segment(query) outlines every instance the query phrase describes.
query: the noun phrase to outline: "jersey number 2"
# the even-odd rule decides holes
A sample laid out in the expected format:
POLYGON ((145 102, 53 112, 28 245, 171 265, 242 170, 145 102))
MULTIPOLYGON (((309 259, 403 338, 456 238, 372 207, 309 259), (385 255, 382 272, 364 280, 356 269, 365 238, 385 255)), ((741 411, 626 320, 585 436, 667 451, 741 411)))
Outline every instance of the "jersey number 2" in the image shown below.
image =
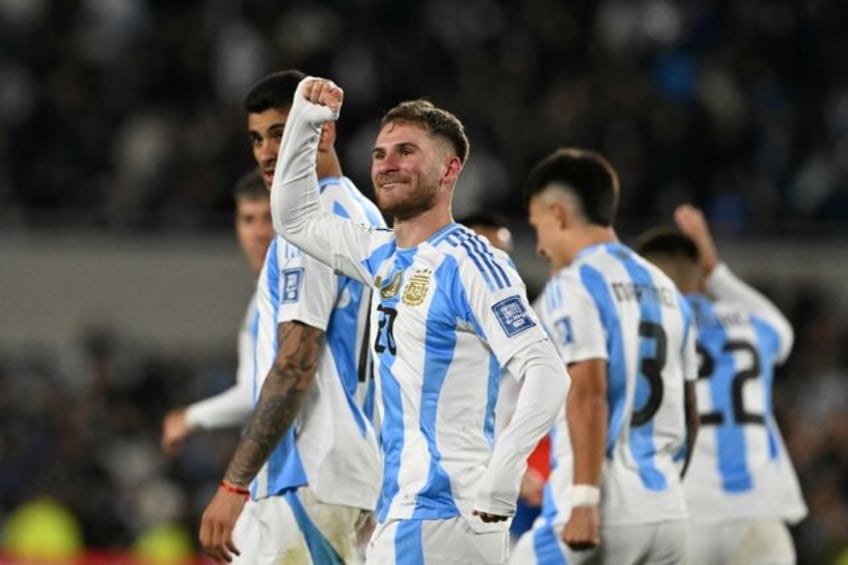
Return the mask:
MULTIPOLYGON (((730 340, 723 346, 723 353, 730 354, 737 352, 743 352, 749 354, 752 361, 750 367, 739 371, 733 375, 731 383, 731 399, 734 421, 738 424, 765 424, 764 415, 751 412, 746 409, 743 402, 743 389, 746 381, 758 378, 761 372, 759 357, 755 348, 748 342, 736 340, 730 340)), ((698 378, 709 379, 713 377, 715 368, 715 361, 706 349, 699 344, 697 348, 700 358, 698 378)), ((720 425, 725 423, 725 416, 720 410, 701 414, 700 419, 701 424, 708 425, 720 425)))

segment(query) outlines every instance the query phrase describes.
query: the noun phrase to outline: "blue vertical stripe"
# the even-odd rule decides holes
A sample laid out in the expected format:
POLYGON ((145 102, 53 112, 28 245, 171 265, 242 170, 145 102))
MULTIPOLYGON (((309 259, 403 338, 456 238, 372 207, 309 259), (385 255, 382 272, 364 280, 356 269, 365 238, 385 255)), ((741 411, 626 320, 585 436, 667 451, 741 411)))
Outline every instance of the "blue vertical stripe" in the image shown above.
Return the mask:
POLYGON ((533 531, 533 545, 535 556, 535 561, 537 565, 567 565, 567 561, 560 546, 559 535, 550 520, 546 520, 544 524, 536 527, 533 531))
POLYGON ((312 562, 316 564, 327 565, 343 565, 344 561, 310 518, 297 495, 295 491, 291 490, 286 492, 284 496, 290 507, 300 531, 304 537, 312 562))
POLYGON ((546 481, 543 490, 543 496, 541 514, 542 517, 553 519, 558 513, 558 509, 554 498, 550 481, 546 481))
MULTIPOLYGON (((437 441, 436 421, 438 413, 439 397, 452 362, 457 341, 457 337, 451 312, 445 311, 445 302, 432 299, 426 323, 427 328, 438 328, 438 331, 428 331, 426 335, 420 404, 420 429, 427 442, 429 457, 429 466, 427 480, 417 496, 413 518, 429 518, 454 515, 459 513, 454 500, 449 476, 441 464, 441 455, 437 441), (447 326, 440 320, 448 320, 452 326, 447 326)), ((453 269, 446 269, 446 261, 433 273, 437 289, 448 286, 449 282, 448 277, 453 274, 453 269)), ((459 379, 468 375, 457 375, 459 379)))
MULTIPOLYGON (((504 378, 502 369, 494 354, 490 352, 489 363, 486 410, 485 412, 483 433, 490 447, 494 447, 495 415, 495 410, 501 379, 504 378)), ((505 378, 513 378, 508 376, 505 378)))
POLYGON ((613 447, 622 427, 626 408, 626 368, 623 362, 624 356, 624 349, 620 323, 614 300, 606 283, 601 273, 589 265, 581 265, 580 270, 581 281, 594 301, 599 312, 603 326, 607 332, 608 372, 608 384, 607 398, 609 409, 609 421, 606 442, 606 453, 608 457, 612 456, 613 447))
POLYGON ((423 521, 415 519, 399 520, 395 534, 395 559, 394 563, 397 565, 425 565, 422 541, 422 529, 423 521))
MULTIPOLYGON (((750 490, 753 485, 747 462, 747 450, 743 428, 735 423, 732 402, 732 385, 737 370, 733 354, 728 354, 724 349, 728 339, 726 331, 711 303, 705 297, 692 297, 689 302, 699 313, 699 324, 698 341, 702 348, 706 349, 715 361, 715 369, 709 381, 709 387, 713 410, 721 414, 723 422, 715 425, 716 443, 716 465, 723 489, 728 492, 744 492, 750 490)), ((706 433, 707 429, 702 429, 700 433, 706 433)))
MULTIPOLYGON (((656 451, 653 438, 654 424, 652 419, 638 426, 631 426, 628 439, 631 452, 637 463, 640 477, 645 488, 654 491, 663 491, 668 487, 666 477, 657 469, 654 459, 656 451)), ((647 404, 651 394, 651 387, 647 378, 639 368, 642 359, 656 358, 657 341, 653 339, 640 339, 636 384, 633 406, 633 412, 647 404)), ((652 288, 656 286, 648 270, 634 259, 630 253, 622 253, 626 250, 621 246, 610 246, 617 251, 613 256, 618 257, 635 285, 642 288, 652 288)), ((650 300, 639 300, 640 319, 662 326, 662 314, 658 302, 650 300)))
MULTIPOLYGON (((375 352, 375 356, 379 363, 379 375, 381 387, 381 401, 384 409, 380 435, 384 456, 384 471, 382 488, 377 510, 379 523, 385 521, 392 502, 399 490, 398 477, 401 464, 405 429, 401 388, 392 371, 395 358, 387 346, 383 352, 375 352)), ((395 272, 404 270, 411 265, 415 254, 415 248, 410 252, 399 251, 394 256, 395 260, 386 280, 390 280, 395 272)), ((388 299, 381 299, 380 306, 395 308, 400 300, 400 292, 388 299)), ((401 285, 405 281, 401 275, 401 285)), ((379 332, 380 328, 374 328, 379 332)))
POLYGON ((768 438, 769 458, 774 461, 779 455, 776 425, 774 419, 772 394, 774 379, 774 367, 772 361, 777 357, 780 345, 778 335, 763 319, 752 317, 752 323, 757 339, 756 348, 763 380, 762 385, 764 393, 764 413, 768 438))
POLYGON ((342 218, 346 219, 350 219, 350 215, 341 203, 336 200, 333 204, 333 214, 342 218))
MULTIPOLYGON (((358 351, 356 345, 356 340, 350 337, 359 335, 359 314, 363 296, 363 285, 345 276, 336 277, 338 289, 337 300, 346 291, 349 296, 347 304, 341 307, 337 305, 333 310, 327 326, 327 344, 329 348, 344 390, 346 400, 361 435, 365 437, 367 433, 367 425, 363 414, 356 404, 355 397, 358 384, 357 359, 358 351)), ((369 336, 362 336, 367 340, 369 336)))

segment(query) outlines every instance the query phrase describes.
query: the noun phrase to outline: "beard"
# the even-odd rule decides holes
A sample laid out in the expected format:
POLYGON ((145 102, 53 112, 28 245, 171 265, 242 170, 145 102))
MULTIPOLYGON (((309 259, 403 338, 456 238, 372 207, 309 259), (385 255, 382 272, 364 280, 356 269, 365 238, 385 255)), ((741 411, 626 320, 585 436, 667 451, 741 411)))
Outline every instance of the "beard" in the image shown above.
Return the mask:
MULTIPOLYGON (((378 206, 382 212, 392 217, 397 221, 405 221, 415 217, 431 209, 436 204, 437 188, 434 184, 433 186, 420 186, 406 194, 398 195, 393 194, 389 195, 382 195, 380 190, 375 190, 377 202, 378 206)), ((396 192, 396 189, 391 192, 396 192)))

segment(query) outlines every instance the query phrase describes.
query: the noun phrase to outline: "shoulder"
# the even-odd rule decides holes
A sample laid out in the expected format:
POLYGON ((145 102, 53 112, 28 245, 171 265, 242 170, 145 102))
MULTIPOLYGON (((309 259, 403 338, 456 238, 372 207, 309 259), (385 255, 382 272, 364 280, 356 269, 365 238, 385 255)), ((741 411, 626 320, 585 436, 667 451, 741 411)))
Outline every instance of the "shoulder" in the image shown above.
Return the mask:
POLYGON ((574 264, 555 273, 548 281, 544 287, 539 300, 545 311, 552 314, 560 311, 572 309, 577 304, 594 304, 585 282, 581 277, 581 265, 574 264))
POLYGON ((357 222, 373 228, 385 228, 386 224, 376 205, 363 194, 359 190, 351 180, 344 177, 328 177, 319 181, 320 194, 322 202, 325 208, 337 216, 357 222))
POLYGON ((462 281, 482 280, 493 292, 500 289, 523 284, 518 276, 513 263, 507 254, 491 245, 487 239, 460 225, 456 225, 432 243, 438 252, 449 257, 456 263, 462 281))

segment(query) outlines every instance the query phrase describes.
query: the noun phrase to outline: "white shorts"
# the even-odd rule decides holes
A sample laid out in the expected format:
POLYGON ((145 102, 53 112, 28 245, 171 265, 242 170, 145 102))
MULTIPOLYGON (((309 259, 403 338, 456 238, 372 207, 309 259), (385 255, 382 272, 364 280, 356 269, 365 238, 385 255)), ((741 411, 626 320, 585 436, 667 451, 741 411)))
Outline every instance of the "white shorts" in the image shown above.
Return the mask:
POLYGON ((689 563, 696 565, 734 565, 738 564, 763 565, 794 565, 796 561, 795 551, 791 536, 786 525, 781 520, 751 520, 726 522, 718 524, 691 523, 691 549, 689 563))
POLYGON ((677 565, 685 562, 688 550, 688 523, 682 520, 636 525, 601 527, 601 544, 591 551, 573 551, 565 545, 561 538, 562 526, 555 526, 551 522, 539 519, 533 529, 522 536, 513 550, 510 563, 514 565, 582 565, 611 564, 622 565, 647 563, 661 565, 677 565))
POLYGON ((367 549, 366 565, 459 565, 506 564, 509 550, 509 521, 486 524, 476 517, 456 517, 445 519, 421 520, 417 519, 389 520, 377 525, 367 549))
POLYGON ((369 513, 357 508, 325 504, 318 501, 307 487, 302 487, 296 491, 290 491, 282 495, 248 501, 234 528, 233 540, 241 554, 232 560, 233 565, 291 564, 296 565, 331 565, 356 562, 355 539, 356 530, 369 513))

